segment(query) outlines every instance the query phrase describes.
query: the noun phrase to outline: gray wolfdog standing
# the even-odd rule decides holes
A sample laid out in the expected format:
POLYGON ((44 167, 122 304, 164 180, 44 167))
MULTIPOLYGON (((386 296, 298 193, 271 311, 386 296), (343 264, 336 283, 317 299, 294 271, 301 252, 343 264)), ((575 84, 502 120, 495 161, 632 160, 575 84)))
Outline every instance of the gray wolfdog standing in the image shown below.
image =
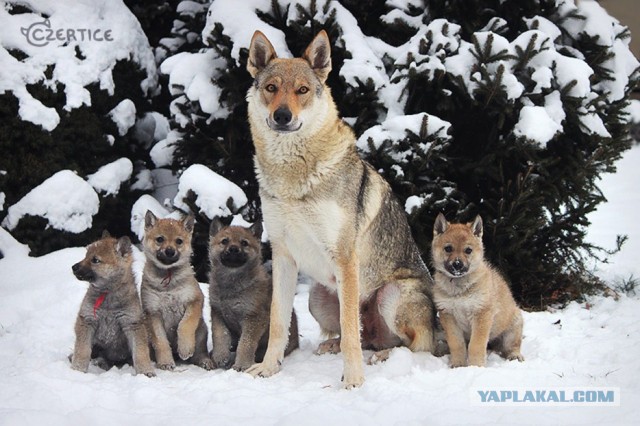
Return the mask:
POLYGON ((354 133, 339 117, 328 87, 325 82, 331 69, 330 46, 326 32, 322 31, 315 37, 301 58, 280 59, 268 39, 257 30, 251 41, 247 69, 255 80, 247 95, 250 127, 256 152, 255 162, 264 219, 273 249, 273 290, 268 348, 263 361, 247 370, 253 375, 267 377, 279 371, 287 342, 298 272, 303 271, 317 282, 310 295, 310 310, 326 335, 340 335, 320 345, 319 352, 342 352, 344 361, 343 380, 345 388, 359 387, 364 381, 362 346, 382 351, 375 359, 388 357, 388 349, 402 344, 415 351, 433 351, 435 313, 430 293, 431 277, 412 238, 405 214, 384 179, 356 153, 354 133))

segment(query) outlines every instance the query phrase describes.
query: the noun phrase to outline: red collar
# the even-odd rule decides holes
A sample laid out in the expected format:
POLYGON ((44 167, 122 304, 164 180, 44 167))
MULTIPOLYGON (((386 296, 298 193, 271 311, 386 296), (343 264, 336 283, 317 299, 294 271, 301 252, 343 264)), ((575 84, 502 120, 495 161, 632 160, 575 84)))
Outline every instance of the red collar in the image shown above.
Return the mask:
POLYGON ((167 288, 170 284, 172 279, 172 273, 170 268, 168 269, 167 270, 167 274, 163 279, 161 282, 161 285, 163 285, 167 288))
POLYGON ((97 316, 97 311, 100 307, 104 301, 108 293, 109 292, 103 292, 105 293, 101 293, 99 297, 96 300, 93 307, 93 313, 95 319, 97 316))

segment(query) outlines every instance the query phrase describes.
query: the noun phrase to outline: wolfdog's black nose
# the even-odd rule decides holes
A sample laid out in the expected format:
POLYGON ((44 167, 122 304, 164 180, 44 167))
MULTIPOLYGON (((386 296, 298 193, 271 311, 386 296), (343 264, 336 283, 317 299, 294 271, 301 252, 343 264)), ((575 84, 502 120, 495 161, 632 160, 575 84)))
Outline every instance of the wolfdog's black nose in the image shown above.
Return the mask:
POLYGON ((274 112, 273 117, 274 121, 279 125, 283 126, 287 124, 291 121, 292 117, 292 113, 289 109, 284 107, 280 107, 274 112))
POLYGON ((170 247, 169 247, 165 249, 165 254, 168 258, 172 258, 174 257, 176 253, 174 249, 170 247))
POLYGON ((453 263, 452 261, 452 266, 454 270, 460 270, 462 269, 464 265, 462 261, 459 259, 455 259, 453 263))
POLYGON ((80 263, 77 263, 72 266, 72 270, 75 274, 79 269, 80 267, 80 263))

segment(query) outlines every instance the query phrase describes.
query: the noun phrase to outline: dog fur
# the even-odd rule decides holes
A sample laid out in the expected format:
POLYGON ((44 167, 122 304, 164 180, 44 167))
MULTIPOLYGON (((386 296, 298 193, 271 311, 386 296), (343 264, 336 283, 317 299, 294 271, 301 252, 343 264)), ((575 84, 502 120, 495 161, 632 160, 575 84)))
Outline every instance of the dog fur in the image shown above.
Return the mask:
MULTIPOLYGON (((269 234, 273 253, 273 291, 268 348, 263 361, 247 370, 254 376, 270 376, 279 371, 286 347, 298 272, 303 271, 317 282, 310 297, 310 310, 326 334, 341 337, 321 344, 319 352, 342 352, 344 361, 343 380, 345 388, 359 387, 364 381, 362 345, 382 351, 401 344, 415 351, 432 351, 434 345, 433 332, 435 316, 430 293, 431 277, 412 238, 405 214, 384 179, 356 153, 354 133, 339 117, 328 87, 325 82, 331 68, 330 45, 326 32, 322 31, 315 37, 301 58, 279 59, 269 40, 257 30, 251 41, 247 69, 255 80, 247 95, 249 120, 256 153, 255 163, 265 225, 269 234), (364 328, 361 336, 360 314, 364 328)), ((374 359, 384 359, 386 352, 374 359)))
POLYGON ((173 370, 175 366, 174 356, 208 370, 213 369, 213 363, 208 355, 207 344, 207 328, 202 315, 203 311, 204 297, 190 263, 190 258, 192 253, 191 242, 194 221, 194 217, 190 215, 181 220, 169 219, 159 219, 148 210, 145 216, 145 231, 143 246, 146 257, 141 289, 142 306, 147 317, 147 326, 155 356, 156 366, 164 370, 173 370))
POLYGON ((86 373, 91 362, 106 370, 114 365, 133 364, 136 373, 155 376, 154 369, 150 359, 148 336, 145 327, 143 313, 132 270, 132 251, 131 242, 127 236, 117 239, 110 237, 105 231, 103 238, 88 246, 85 258, 72 266, 73 274, 80 280, 89 282, 89 287, 80 307, 75 326, 76 342, 71 358, 72 368, 86 373))
POLYGON ((471 366, 485 366, 488 345, 499 352, 506 359, 524 361, 520 352, 523 324, 522 314, 514 300, 507 282, 484 258, 484 249, 482 241, 483 229, 482 219, 478 215, 472 223, 464 224, 450 224, 440 213, 435 221, 432 248, 433 266, 435 270, 434 300, 440 316, 440 321, 444 329, 451 354, 450 367, 471 366))
MULTIPOLYGON (((232 363, 235 370, 244 371, 255 363, 263 360, 267 345, 272 288, 271 278, 262 262, 261 243, 262 225, 258 222, 249 228, 234 226, 225 226, 217 219, 211 223, 210 232, 209 258, 211 267, 209 292, 211 309, 213 349, 212 358, 217 367, 228 368, 232 363), (235 350, 235 361, 231 352, 235 350)), ((299 346, 296 312, 293 312, 285 356, 299 346)))

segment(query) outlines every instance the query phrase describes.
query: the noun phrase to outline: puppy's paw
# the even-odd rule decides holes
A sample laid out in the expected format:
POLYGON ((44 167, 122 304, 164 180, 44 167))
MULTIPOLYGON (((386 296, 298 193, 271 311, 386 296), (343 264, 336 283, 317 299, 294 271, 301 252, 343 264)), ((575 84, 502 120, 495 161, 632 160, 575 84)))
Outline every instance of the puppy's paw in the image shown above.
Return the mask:
POLYGON ((193 356, 195 351, 195 336, 191 336, 187 337, 179 334, 178 337, 178 353, 179 357, 183 360, 187 360, 193 356))
POLYGON ((136 374, 142 374, 148 377, 156 377, 156 374, 153 368, 154 367, 145 367, 143 368, 135 368, 136 374))
POLYGON ((167 371, 173 371, 175 368, 176 367, 175 362, 171 362, 169 363, 157 363, 156 366, 159 369, 167 371))
POLYGON ((230 352, 213 352, 211 356, 216 367, 216 368, 220 368, 227 369, 232 365, 234 360, 230 352))
POLYGON ((523 356, 519 353, 514 353, 507 355, 506 359, 510 361, 516 360, 520 362, 522 362, 525 360, 523 356))
POLYGON ((280 362, 263 362, 254 365, 245 370, 246 373, 250 374, 254 377, 270 377, 274 375, 280 371, 280 362))
POLYGON ((476 356, 478 357, 469 356, 469 361, 468 365, 471 366, 484 367, 486 363, 486 361, 485 356, 476 356))
POLYGON ((388 360, 389 357, 392 349, 385 349, 380 351, 376 352, 372 355, 371 356, 368 361, 368 365, 374 365, 382 363, 388 360))
POLYGON ((358 372, 348 373, 346 370, 342 379, 343 383, 343 387, 348 390, 357 388, 361 387, 364 382, 364 375, 362 372, 358 372))
POLYGON ((451 356, 450 365, 451 368, 456 368, 468 366, 467 365, 465 357, 457 356, 451 356))
POLYGON ((204 357, 198 361, 197 365, 202 368, 209 371, 215 369, 215 365, 213 361, 208 357, 204 357))
POLYGON ((72 369, 85 373, 88 371, 89 363, 88 361, 84 362, 85 361, 80 361, 74 360, 71 365, 72 369))
POLYGON ((340 338, 332 338, 320 343, 315 353, 317 355, 321 355, 327 353, 333 354, 337 354, 341 352, 340 343, 340 338))

